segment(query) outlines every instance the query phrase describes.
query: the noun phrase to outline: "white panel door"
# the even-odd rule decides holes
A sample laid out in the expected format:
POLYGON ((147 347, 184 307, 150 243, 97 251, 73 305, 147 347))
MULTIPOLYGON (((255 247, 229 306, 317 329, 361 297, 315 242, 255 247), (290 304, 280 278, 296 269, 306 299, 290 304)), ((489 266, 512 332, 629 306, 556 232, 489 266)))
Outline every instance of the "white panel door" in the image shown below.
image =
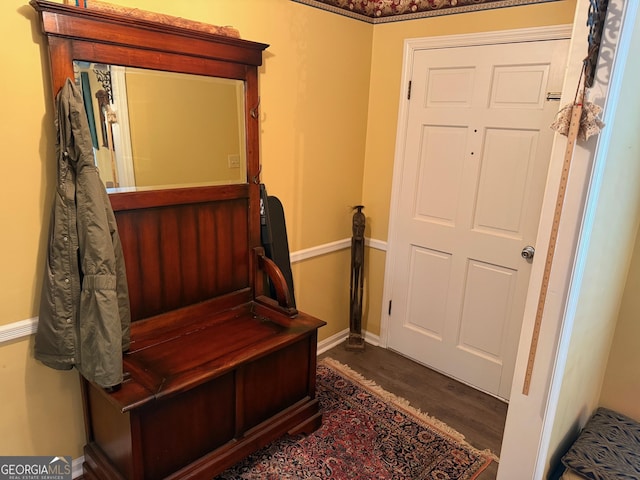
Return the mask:
POLYGON ((422 363, 492 394, 505 398, 509 395, 531 263, 522 258, 520 251, 535 240, 553 135, 550 125, 559 107, 559 103, 546 100, 547 92, 561 92, 568 40, 551 41, 422 50, 416 51, 413 59, 412 82, 398 209, 393 212, 396 229, 391 244, 396 261, 392 273, 392 310, 390 316, 388 346, 422 363))

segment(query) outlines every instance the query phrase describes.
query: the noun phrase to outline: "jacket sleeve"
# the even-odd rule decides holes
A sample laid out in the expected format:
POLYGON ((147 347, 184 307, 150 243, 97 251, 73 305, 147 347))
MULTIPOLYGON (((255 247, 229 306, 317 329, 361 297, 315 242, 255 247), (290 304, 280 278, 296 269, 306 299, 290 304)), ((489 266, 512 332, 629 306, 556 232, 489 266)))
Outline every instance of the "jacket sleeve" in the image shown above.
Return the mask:
POLYGON ((58 98, 58 137, 61 156, 67 163, 67 189, 60 192, 56 198, 49 251, 44 280, 40 315, 41 319, 36 340, 36 357, 53 368, 70 368, 74 365, 85 378, 106 388, 123 382, 123 350, 129 348, 130 316, 129 301, 124 260, 116 223, 109 199, 94 162, 91 139, 81 94, 68 79, 58 98))
POLYGON ((130 318, 123 256, 114 215, 104 186, 94 161, 90 132, 80 92, 74 89, 70 118, 76 152, 76 202, 78 233, 79 257, 81 265, 82 285, 79 310, 80 356, 78 368, 85 377, 102 386, 108 387, 121 383, 123 376, 123 346, 128 348, 130 318))

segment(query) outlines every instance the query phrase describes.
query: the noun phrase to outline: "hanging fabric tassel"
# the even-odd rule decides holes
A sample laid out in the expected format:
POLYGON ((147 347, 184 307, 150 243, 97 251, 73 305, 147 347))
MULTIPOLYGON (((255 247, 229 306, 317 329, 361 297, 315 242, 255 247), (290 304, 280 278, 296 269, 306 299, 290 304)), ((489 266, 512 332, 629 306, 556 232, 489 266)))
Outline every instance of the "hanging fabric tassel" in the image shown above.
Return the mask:
MULTIPOLYGON (((601 107, 591 102, 584 102, 582 106, 582 110, 580 122, 580 127, 578 131, 578 138, 584 141, 588 140, 590 137, 599 133, 605 125, 598 117, 602 111, 601 107)), ((572 113, 576 104, 570 104, 563 107, 558 113, 554 121, 551 125, 552 129, 565 136, 569 135, 568 134, 572 113)))
POLYGON ((574 103, 566 105, 558 112, 554 121, 551 125, 552 129, 565 136, 568 136, 571 119, 577 106, 581 105, 580 125, 578 131, 577 138, 584 141, 588 140, 590 137, 599 133, 605 125, 598 117, 602 111, 601 107, 591 102, 583 101, 584 93, 584 87, 582 83, 584 72, 584 67, 583 67, 574 103))

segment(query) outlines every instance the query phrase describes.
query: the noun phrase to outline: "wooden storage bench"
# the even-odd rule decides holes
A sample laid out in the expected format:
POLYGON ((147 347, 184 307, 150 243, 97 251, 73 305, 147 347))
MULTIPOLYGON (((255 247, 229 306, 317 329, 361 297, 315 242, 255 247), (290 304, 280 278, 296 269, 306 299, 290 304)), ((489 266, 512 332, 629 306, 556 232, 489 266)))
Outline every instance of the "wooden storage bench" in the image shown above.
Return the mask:
POLYGON ((120 390, 110 394, 91 384, 86 385, 88 423, 92 440, 86 448, 86 472, 116 470, 126 478, 180 478, 220 472, 253 451, 256 445, 262 445, 286 433, 312 432, 320 425, 321 417, 314 395, 315 383, 316 320, 302 315, 294 322, 284 315, 278 316, 256 304, 249 303, 219 312, 214 302, 207 303, 143 321, 136 330, 131 349, 125 356, 125 382, 120 390))

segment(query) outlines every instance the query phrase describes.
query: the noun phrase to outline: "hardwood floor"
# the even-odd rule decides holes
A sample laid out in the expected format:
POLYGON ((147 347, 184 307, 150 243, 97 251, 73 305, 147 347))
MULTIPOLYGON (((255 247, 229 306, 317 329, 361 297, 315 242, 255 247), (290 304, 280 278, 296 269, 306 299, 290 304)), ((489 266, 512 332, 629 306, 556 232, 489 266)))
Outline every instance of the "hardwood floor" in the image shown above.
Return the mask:
MULTIPOLYGON (((478 449, 489 449, 495 454, 499 456, 507 410, 507 404, 489 395, 485 394, 419 364, 392 351, 367 344, 363 351, 348 350, 341 344, 320 355, 320 358, 330 357, 350 367, 386 390, 409 401, 412 406, 442 421, 465 436, 466 441, 478 449)), ((497 464, 494 462, 479 476, 477 480, 492 480, 496 478, 497 464)))

